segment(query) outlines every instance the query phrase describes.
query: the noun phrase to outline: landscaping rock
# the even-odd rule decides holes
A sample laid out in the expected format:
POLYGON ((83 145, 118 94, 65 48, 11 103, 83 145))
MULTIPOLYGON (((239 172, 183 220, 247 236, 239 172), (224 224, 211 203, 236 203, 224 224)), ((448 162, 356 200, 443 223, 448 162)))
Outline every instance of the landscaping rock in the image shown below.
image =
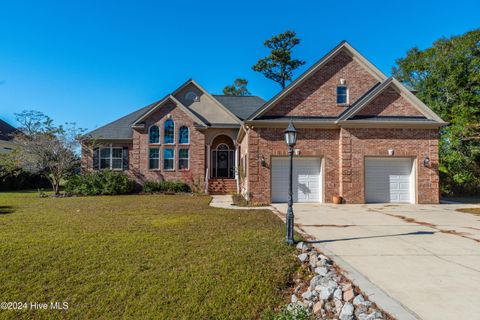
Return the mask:
POLYGON ((312 270, 316 268, 318 260, 317 256, 314 252, 313 254, 310 254, 309 259, 309 263, 310 267, 312 270))
POLYGON ((367 308, 363 303, 361 304, 357 304, 359 305, 355 306, 355 312, 354 312, 356 317, 358 318, 360 314, 362 314, 367 312, 367 308))
POLYGON ((365 302, 365 301, 362 295, 357 295, 353 300, 353 302, 352 302, 354 306, 356 306, 365 302))
POLYGON ((322 300, 328 300, 332 297, 333 291, 331 288, 325 286, 321 286, 321 288, 319 298, 322 300))
POLYGON ((349 290, 352 289, 352 284, 350 283, 346 283, 342 285, 342 289, 344 292, 349 290))
POLYGON ((320 315, 322 310, 323 304, 323 302, 321 301, 318 302, 313 305, 313 314, 318 315, 320 315))
POLYGON ((380 312, 376 311, 369 314, 363 313, 362 313, 357 316, 358 320, 374 320, 383 319, 383 315, 380 312))
POLYGON ((351 320, 353 319, 354 307, 351 303, 346 303, 342 308, 339 316, 340 318, 340 320, 351 320))
POLYGON ((372 303, 361 294, 356 295, 352 283, 347 280, 339 269, 335 267, 332 260, 322 254, 318 254, 316 250, 310 245, 304 242, 297 243, 297 249, 302 251, 297 256, 303 265, 304 271, 310 271, 314 274, 308 285, 304 284, 305 278, 301 276, 294 279, 296 286, 291 297, 291 302, 286 308, 296 308, 293 310, 305 310, 312 314, 318 319, 333 320, 375 320, 384 319, 383 314, 379 311, 372 308, 372 303))
POLYGON ((338 301, 342 300, 343 296, 342 290, 339 288, 338 288, 334 291, 334 295, 333 295, 335 300, 340 300, 338 301))
POLYGON ((298 258, 301 262, 305 262, 307 260, 308 256, 306 253, 303 253, 297 256, 298 258))
POLYGON ((322 276, 316 275, 318 276, 314 276, 310 281, 310 290, 313 290, 318 286, 322 284, 322 276))
POLYGON ((343 296, 343 300, 347 302, 351 301, 354 297, 354 293, 353 289, 348 289, 350 290, 344 291, 343 296))
POLYGON ((291 303, 297 303, 298 301, 298 299, 296 295, 294 293, 291 297, 291 303))
POLYGON ((328 269, 324 267, 318 267, 316 268, 315 269, 315 273, 316 273, 322 276, 326 276, 328 272, 328 269))
POLYGON ((338 283, 334 280, 329 280, 327 284, 327 286, 330 290, 331 289, 332 292, 336 290, 335 289, 338 287, 338 283))
POLYGON ((302 251, 303 252, 309 251, 308 250, 308 245, 304 242, 299 242, 296 246, 296 248, 302 251))
POLYGON ((323 261, 330 261, 330 259, 324 255, 323 254, 319 254, 318 256, 318 260, 319 259, 323 261))
POLYGON ((335 310, 337 315, 341 312, 343 305, 342 301, 340 300, 335 300, 334 302, 335 306, 335 310))
POLYGON ((312 291, 309 290, 307 291, 302 294, 302 298, 305 300, 312 300, 314 297, 315 296, 312 292, 312 291))

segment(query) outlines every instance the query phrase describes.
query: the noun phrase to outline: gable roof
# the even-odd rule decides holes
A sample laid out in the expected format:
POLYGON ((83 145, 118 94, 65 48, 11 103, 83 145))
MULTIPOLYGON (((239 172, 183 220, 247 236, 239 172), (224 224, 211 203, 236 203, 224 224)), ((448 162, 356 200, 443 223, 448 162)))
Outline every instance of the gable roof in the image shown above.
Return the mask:
POLYGON ((142 126, 141 122, 142 122, 167 102, 172 102, 183 111, 194 121, 200 126, 207 127, 203 120, 202 120, 189 109, 186 107, 172 95, 168 95, 157 103, 149 106, 149 110, 143 114, 130 125, 133 127, 142 126))
MULTIPOLYGON (((356 114, 371 102, 372 100, 391 86, 397 89, 403 97, 407 99, 418 111, 424 115, 425 119, 442 124, 447 124, 419 99, 415 95, 396 79, 392 77, 390 77, 358 100, 350 107, 341 114, 336 122, 339 123, 346 121, 353 120, 356 114)), ((410 118, 416 118, 414 117, 407 117, 410 118)), ((384 117, 378 117, 381 118, 386 118, 384 117)))
POLYGON ((237 96, 221 95, 217 95, 213 94, 212 96, 224 106, 230 110, 233 114, 241 120, 247 119, 250 115, 261 107, 265 102, 261 97, 255 96, 237 96))
POLYGON ((285 88, 267 102, 258 110, 248 117, 248 120, 253 120, 270 110, 274 105, 300 85, 340 52, 346 52, 350 55, 368 71, 380 82, 381 82, 388 78, 376 67, 370 62, 347 42, 344 40, 338 44, 338 45, 319 60, 285 88))
POLYGON ((208 97, 220 108, 228 114, 236 123, 240 124, 240 122, 237 116, 230 111, 227 107, 222 104, 217 100, 193 79, 189 79, 172 93, 172 96, 178 93, 179 92, 184 88, 190 84, 194 85, 202 92, 208 97))
POLYGON ((143 114, 152 106, 158 103, 158 101, 139 109, 125 116, 107 124, 91 131, 83 136, 86 138, 97 139, 121 140, 124 139, 131 139, 133 136, 133 131, 132 127, 131 127, 135 120, 139 118, 143 114))
POLYGON ((7 141, 11 140, 12 138, 10 135, 17 131, 15 128, 6 122, 0 119, 0 140, 7 141))

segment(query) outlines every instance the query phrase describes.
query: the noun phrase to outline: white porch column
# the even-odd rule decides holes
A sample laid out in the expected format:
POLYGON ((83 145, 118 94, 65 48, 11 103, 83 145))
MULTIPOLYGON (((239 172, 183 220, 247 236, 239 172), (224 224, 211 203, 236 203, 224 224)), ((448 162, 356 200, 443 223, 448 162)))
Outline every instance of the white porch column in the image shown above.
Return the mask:
POLYGON ((236 142, 235 145, 235 177, 236 181, 237 193, 240 193, 240 189, 239 174, 239 146, 236 142))
POLYGON ((208 185, 210 174, 210 158, 211 154, 210 150, 211 146, 209 145, 207 145, 206 165, 205 182, 205 193, 208 194, 208 185))

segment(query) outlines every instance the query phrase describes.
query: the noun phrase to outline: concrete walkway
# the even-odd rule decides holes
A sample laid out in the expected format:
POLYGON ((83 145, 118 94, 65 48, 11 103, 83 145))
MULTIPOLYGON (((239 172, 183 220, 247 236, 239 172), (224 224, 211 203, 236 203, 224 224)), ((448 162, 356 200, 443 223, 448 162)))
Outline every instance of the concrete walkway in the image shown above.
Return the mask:
MULTIPOLYGON (((463 207, 480 207, 479 205, 341 205, 314 204, 294 204, 296 226, 313 237, 314 241, 322 251, 333 259, 347 272, 347 276, 386 311, 400 319, 480 319, 480 216, 462 213, 454 210, 463 207)), ((273 205, 283 216, 286 211, 286 204, 273 205)))

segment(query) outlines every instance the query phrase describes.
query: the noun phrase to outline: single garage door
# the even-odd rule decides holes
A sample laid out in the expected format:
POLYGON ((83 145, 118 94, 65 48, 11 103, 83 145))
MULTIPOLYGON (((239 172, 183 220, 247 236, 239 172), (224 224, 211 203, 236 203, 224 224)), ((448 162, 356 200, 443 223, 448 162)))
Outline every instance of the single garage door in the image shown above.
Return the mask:
MULTIPOLYGON (((293 198, 294 202, 321 202, 321 162, 320 158, 294 158, 293 169, 293 185, 292 183, 293 198)), ((271 182, 272 202, 288 202, 289 167, 289 160, 285 157, 272 157, 271 174, 271 182)))
POLYGON ((398 203, 414 203, 414 180, 412 171, 413 163, 411 158, 365 158, 365 201, 368 203, 385 203, 389 202, 398 203))

